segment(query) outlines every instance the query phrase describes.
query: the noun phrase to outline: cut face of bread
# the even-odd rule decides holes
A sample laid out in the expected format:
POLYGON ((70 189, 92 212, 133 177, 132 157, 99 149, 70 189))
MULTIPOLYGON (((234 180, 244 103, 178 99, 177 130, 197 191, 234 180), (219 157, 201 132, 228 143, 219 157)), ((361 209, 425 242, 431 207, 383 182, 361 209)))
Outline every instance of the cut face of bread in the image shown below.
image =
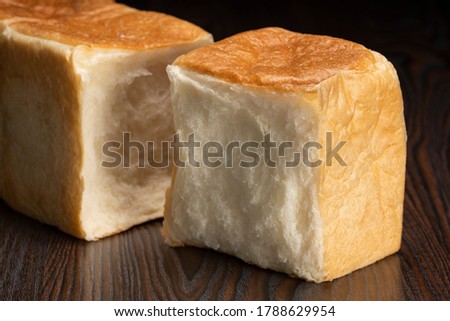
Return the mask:
POLYGON ((93 240, 122 231, 134 225, 162 216, 165 192, 170 182, 170 168, 155 168, 141 162, 147 155, 131 150, 130 163, 119 162, 114 166, 104 166, 112 160, 105 152, 105 143, 116 142, 122 145, 109 149, 124 157, 124 134, 128 133, 131 141, 143 143, 154 141, 154 159, 169 158, 168 153, 160 148, 159 142, 171 140, 174 131, 170 104, 169 83, 165 69, 177 56, 212 42, 211 36, 201 29, 187 22, 160 13, 139 11, 120 5, 98 5, 99 1, 92 7, 71 8, 68 12, 64 8, 56 14, 54 8, 45 12, 52 12, 47 19, 17 17, 4 19, 0 47, 0 51, 7 63, 2 65, 0 109, 1 137, 0 195, 12 208, 78 237, 93 240))
MULTIPOLYGON (((335 38, 299 34, 276 28, 268 28, 237 35, 194 51, 177 59, 168 69, 171 87, 175 127, 181 141, 187 141, 191 133, 202 146, 216 141, 224 147, 221 166, 208 166, 207 159, 205 148, 198 148, 193 155, 200 165, 179 167, 173 172, 172 185, 167 194, 163 231, 168 243, 174 246, 191 245, 210 248, 237 256, 248 262, 317 282, 332 280, 372 263, 399 250, 401 237, 406 149, 406 138, 401 91, 395 69, 384 57, 357 44, 335 38), (255 142, 260 144, 248 149, 254 153, 251 157, 236 148, 228 155, 227 148, 231 142, 255 142), (262 143, 268 133, 276 148, 270 150, 270 162, 262 143), (281 152, 280 145, 289 141, 291 147, 281 152), (296 166, 294 152, 300 152, 300 160, 296 166), (225 159, 232 154, 232 164, 225 159), (255 164, 255 153, 260 161, 255 164)), ((188 160, 188 150, 180 149, 181 159, 188 160)))

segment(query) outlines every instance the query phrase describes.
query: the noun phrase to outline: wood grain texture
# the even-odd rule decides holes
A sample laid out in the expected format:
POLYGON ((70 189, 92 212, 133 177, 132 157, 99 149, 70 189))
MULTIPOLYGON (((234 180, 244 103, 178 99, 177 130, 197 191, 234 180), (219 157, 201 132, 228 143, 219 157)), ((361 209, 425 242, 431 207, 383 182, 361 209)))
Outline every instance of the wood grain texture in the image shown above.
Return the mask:
POLYGON ((363 9, 359 2, 333 2, 326 6, 322 3, 291 1, 261 1, 258 8, 244 2, 168 1, 136 2, 139 7, 166 12, 196 23, 214 34, 217 40, 240 31, 268 26, 278 26, 297 31, 341 37, 361 43, 369 48, 380 52, 393 62, 399 74, 404 96, 408 136, 408 151, 403 240, 401 250, 396 254, 335 281, 321 284, 310 283, 246 264, 236 258, 205 249, 187 248, 173 249, 164 244, 160 233, 161 220, 138 226, 124 233, 93 243, 77 240, 54 229, 16 213, 0 201, 0 299, 7 300, 295 300, 450 300, 450 260, 449 256, 450 236, 450 14, 448 2, 390 2, 365 5, 363 9))

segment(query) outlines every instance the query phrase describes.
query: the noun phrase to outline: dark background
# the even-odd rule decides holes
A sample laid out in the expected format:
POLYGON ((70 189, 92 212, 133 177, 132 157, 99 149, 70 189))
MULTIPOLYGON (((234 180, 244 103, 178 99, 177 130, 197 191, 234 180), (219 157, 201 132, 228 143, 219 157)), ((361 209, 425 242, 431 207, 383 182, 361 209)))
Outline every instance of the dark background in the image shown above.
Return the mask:
POLYGON ((93 243, 80 241, 12 211, 0 200, 0 299, 105 299, 109 300, 174 299, 260 299, 362 300, 367 299, 392 300, 423 300, 450 299, 449 273, 450 269, 449 249, 450 183, 449 167, 450 131, 450 18, 449 1, 379 1, 375 2, 349 1, 256 1, 197 1, 160 0, 156 1, 123 1, 137 8, 165 12, 195 23, 213 34, 216 40, 247 30, 270 26, 277 26, 300 32, 329 35, 355 41, 383 54, 394 64, 398 72, 403 91, 408 135, 408 155, 402 247, 399 252, 375 264, 332 282, 316 284, 288 277, 283 274, 261 269, 244 263, 238 259, 209 250, 190 248, 172 249, 165 245, 160 234, 161 221, 147 223, 115 236, 93 243))

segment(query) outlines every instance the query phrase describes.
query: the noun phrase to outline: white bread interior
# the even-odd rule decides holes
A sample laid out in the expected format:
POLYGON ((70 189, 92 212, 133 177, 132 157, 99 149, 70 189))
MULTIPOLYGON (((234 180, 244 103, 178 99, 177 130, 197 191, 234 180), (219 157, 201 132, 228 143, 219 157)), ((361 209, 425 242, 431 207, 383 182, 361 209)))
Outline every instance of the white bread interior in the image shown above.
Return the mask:
MULTIPOLYGON (((124 132, 131 133, 131 140, 141 142, 145 145, 148 140, 154 143, 153 157, 157 160, 169 157, 160 147, 162 141, 170 142, 174 133, 172 112, 170 104, 169 82, 165 69, 176 57, 203 44, 202 42, 156 50, 152 52, 135 52, 112 50, 108 52, 82 47, 74 51, 74 68, 82 80, 82 105, 87 107, 82 111, 83 162, 84 191, 81 214, 82 223, 87 235, 104 235, 107 227, 110 234, 149 220, 162 217, 165 193, 170 183, 171 167, 155 168, 148 166, 141 168, 136 150, 132 150, 130 167, 105 168, 98 165, 107 158, 102 155, 102 145, 109 141, 122 141, 124 132)), ((140 154, 141 160, 147 162, 147 155, 140 154)))
MULTIPOLYGON (((238 256, 244 260, 261 266, 289 273, 307 271, 306 278, 314 278, 322 265, 321 224, 318 213, 316 183, 313 168, 287 168, 281 165, 270 169, 263 163, 254 168, 241 168, 237 163, 245 159, 235 151, 233 168, 218 167, 213 169, 203 166, 199 168, 177 168, 171 199, 172 207, 170 216, 164 224, 170 242, 208 247, 238 256), (299 253, 308 258, 300 260, 299 253)), ((218 141, 224 146, 231 141, 262 141, 264 133, 270 132, 273 139, 284 139, 294 142, 297 148, 317 137, 318 133, 314 125, 318 120, 312 104, 298 96, 253 90, 234 85, 175 66, 169 66, 168 70, 172 85, 175 128, 180 135, 180 140, 186 141, 189 134, 194 133, 199 142, 218 141)), ((201 152, 196 159, 201 162, 201 152)))
MULTIPOLYGON (((164 35, 157 35, 158 47, 152 47, 152 38, 143 35, 141 48, 114 43, 98 45, 94 41, 102 41, 101 35, 93 38, 94 44, 82 43, 78 45, 70 33, 53 36, 43 32, 41 37, 36 29, 27 30, 22 24, 35 22, 32 18, 26 19, 5 18, 0 39, 0 51, 7 61, 0 64, 2 69, 0 109, 0 197, 14 209, 80 238, 94 240, 114 234, 151 219, 162 217, 165 191, 170 184, 170 168, 138 168, 137 154, 132 151, 130 168, 124 168, 122 163, 116 168, 102 168, 102 161, 112 161, 103 154, 102 147, 108 141, 123 142, 123 133, 130 132, 132 140, 142 142, 153 141, 157 147, 160 141, 171 139, 174 131, 170 103, 169 84, 165 68, 179 55, 212 42, 211 36, 197 27, 179 20, 183 28, 192 28, 192 40, 164 39, 164 35)), ((135 10, 117 5, 111 5, 112 19, 124 11, 136 13, 135 10)), ((170 156, 156 148, 156 160, 170 156)), ((161 14, 162 20, 177 24, 166 16, 161 14)), ((158 13, 148 14, 156 20, 160 17, 158 13)), ((45 24, 45 20, 35 19, 36 23, 45 24)), ((127 29, 122 27, 126 35, 127 29)))
MULTIPOLYGON (((391 254, 399 250, 401 238, 406 148, 406 138, 401 91, 395 69, 384 57, 375 52, 370 52, 375 62, 363 70, 344 70, 316 84, 301 86, 289 91, 247 85, 207 74, 200 69, 186 67, 180 59, 168 68, 172 94, 175 128, 183 141, 193 132, 202 145, 209 141, 219 141, 223 146, 232 141, 263 141, 263 135, 270 132, 275 142, 292 141, 296 151, 302 151, 301 146, 308 142, 318 142, 326 146, 326 132, 332 132, 335 146, 339 140, 348 141, 339 153, 348 165, 343 167, 334 160, 331 166, 285 168, 285 161, 294 159, 290 153, 285 157, 273 157, 278 163, 274 169, 262 164, 254 168, 241 168, 238 162, 245 157, 234 151, 233 168, 208 168, 204 165, 179 167, 173 172, 172 185, 167 194, 163 233, 171 246, 191 245, 210 248, 236 256, 248 262, 316 282, 323 282, 342 276, 391 254)), ((325 159, 324 150, 313 150, 309 159, 325 159)), ((197 161, 202 161, 202 152, 199 148, 195 156, 197 161)), ((212 45, 193 52, 203 52, 206 56, 212 45)), ((181 149, 182 155, 186 160, 186 149, 181 149)), ((262 161, 264 152, 259 150, 262 161)))

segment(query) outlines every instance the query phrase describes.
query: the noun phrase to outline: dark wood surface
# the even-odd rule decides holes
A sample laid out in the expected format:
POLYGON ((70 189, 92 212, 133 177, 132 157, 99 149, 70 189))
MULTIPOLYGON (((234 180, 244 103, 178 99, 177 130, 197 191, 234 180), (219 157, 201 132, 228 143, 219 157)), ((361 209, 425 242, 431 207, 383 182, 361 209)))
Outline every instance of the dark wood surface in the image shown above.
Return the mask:
POLYGON ((449 219, 450 207, 450 178, 449 174, 450 130, 450 13, 448 1, 413 3, 390 2, 364 5, 360 2, 336 1, 327 4, 311 1, 260 1, 258 6, 248 4, 244 1, 161 1, 135 2, 136 6, 170 13, 198 24, 211 32, 219 39, 240 31, 273 25, 307 33, 324 34, 341 37, 361 43, 383 54, 392 61, 397 69, 403 89, 408 135, 408 151, 403 240, 401 250, 396 254, 335 281, 321 284, 310 283, 246 264, 238 259, 209 250, 192 248, 173 249, 165 245, 160 234, 161 220, 138 226, 124 233, 93 243, 80 241, 13 211, 0 201, 0 300, 152 300, 171 299, 194 300, 267 300, 271 299, 328 300, 435 300, 450 299, 449 219))

